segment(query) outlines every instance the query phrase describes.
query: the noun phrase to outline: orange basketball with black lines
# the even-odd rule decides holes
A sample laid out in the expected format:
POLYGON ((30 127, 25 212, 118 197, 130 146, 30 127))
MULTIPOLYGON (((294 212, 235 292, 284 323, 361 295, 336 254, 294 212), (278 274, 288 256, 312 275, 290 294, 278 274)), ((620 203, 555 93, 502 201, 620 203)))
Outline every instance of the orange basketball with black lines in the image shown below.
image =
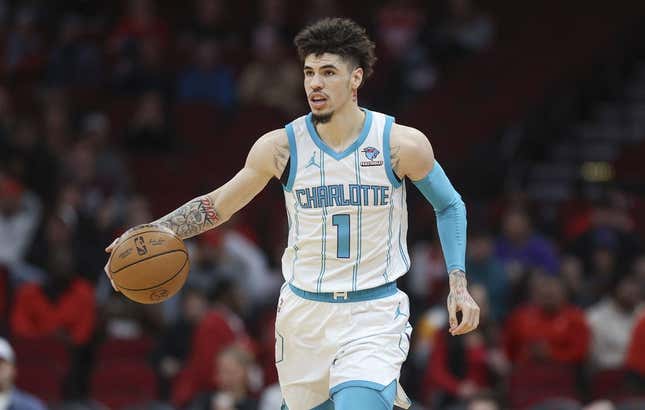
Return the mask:
POLYGON ((124 234, 116 247, 112 252, 108 265, 108 269, 112 279, 119 291, 133 301, 146 304, 160 303, 176 294, 185 283, 190 267, 189 257, 183 241, 167 228, 154 225, 142 225, 131 229, 124 234))

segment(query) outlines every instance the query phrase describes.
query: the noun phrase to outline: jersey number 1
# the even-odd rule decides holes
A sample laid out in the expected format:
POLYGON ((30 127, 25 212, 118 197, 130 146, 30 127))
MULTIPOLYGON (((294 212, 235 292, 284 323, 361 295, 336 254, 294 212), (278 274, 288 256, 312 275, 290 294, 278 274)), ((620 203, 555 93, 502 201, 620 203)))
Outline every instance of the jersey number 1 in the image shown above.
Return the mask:
POLYGON ((337 227, 337 258, 350 258, 350 214, 337 214, 332 216, 332 224, 337 227))

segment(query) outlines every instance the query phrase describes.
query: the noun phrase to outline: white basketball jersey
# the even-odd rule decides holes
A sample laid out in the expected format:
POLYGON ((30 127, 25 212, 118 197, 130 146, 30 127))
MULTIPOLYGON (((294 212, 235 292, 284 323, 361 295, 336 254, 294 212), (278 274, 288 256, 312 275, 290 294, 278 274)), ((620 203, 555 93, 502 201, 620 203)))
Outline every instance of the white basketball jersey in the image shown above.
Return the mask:
POLYGON ((363 109, 366 114, 362 131, 357 140, 340 154, 329 148, 318 135, 312 121, 311 114, 298 118, 286 126, 290 149, 289 177, 284 189, 289 228, 288 244, 282 258, 282 267, 285 280, 303 290, 314 292, 336 292, 360 290, 375 287, 393 281, 407 272, 410 266, 406 243, 407 217, 405 184, 398 180, 391 169, 389 135, 394 119, 383 114, 363 109))

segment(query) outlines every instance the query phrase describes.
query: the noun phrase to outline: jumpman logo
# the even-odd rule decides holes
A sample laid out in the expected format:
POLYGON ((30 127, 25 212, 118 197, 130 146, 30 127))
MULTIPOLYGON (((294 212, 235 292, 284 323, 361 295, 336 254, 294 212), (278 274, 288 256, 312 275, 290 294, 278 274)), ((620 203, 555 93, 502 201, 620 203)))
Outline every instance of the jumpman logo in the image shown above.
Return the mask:
POLYGON ((317 167, 320 168, 320 166, 318 163, 317 164, 315 159, 316 155, 316 151, 314 151, 309 161, 305 167, 306 168, 307 168, 312 165, 317 167))
POLYGON ((394 319, 396 319, 400 316, 404 316, 407 317, 407 315, 402 312, 401 313, 400 307, 400 303, 399 303, 396 310, 394 319))

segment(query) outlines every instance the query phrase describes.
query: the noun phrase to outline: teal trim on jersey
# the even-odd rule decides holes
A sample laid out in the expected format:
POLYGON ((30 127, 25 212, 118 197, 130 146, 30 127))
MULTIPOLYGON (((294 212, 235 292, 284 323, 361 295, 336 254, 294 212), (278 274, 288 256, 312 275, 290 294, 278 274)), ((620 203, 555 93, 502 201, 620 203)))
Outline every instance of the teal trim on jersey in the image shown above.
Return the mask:
MULTIPOLYGON (((388 238, 386 256, 386 266, 383 275, 386 284, 389 280, 388 275, 388 271, 390 266, 391 260, 391 252, 392 230, 392 224, 393 204, 394 202, 391 198, 390 205, 388 221, 388 238)), ((394 186, 391 191, 394 192, 394 186)))
POLYGON ((287 184, 284 188, 286 191, 291 192, 295 179, 297 171, 297 148, 296 144, 295 135, 292 123, 288 123, 285 128, 288 138, 289 147, 290 155, 290 164, 289 175, 288 179, 287 184))
MULTIPOLYGON (((352 275, 352 290, 356 290, 357 286, 357 281, 358 271, 360 267, 362 248, 362 203, 360 200, 358 205, 357 228, 357 253, 356 260, 354 264, 352 275)), ((355 175, 357 183, 360 187, 361 184, 360 171, 358 150, 354 150, 355 164, 355 175)))
POLYGON ((386 173, 392 185, 397 188, 401 186, 401 182, 396 176, 392 168, 391 162, 391 158, 390 135, 391 129, 394 122, 394 118, 390 116, 386 116, 386 122, 384 127, 383 136, 383 154, 385 166, 386 173))
POLYGON ((371 111, 363 108, 360 109, 365 112, 365 118, 363 127, 360 136, 350 146, 340 153, 333 150, 321 139, 312 121, 312 113, 309 113, 306 117, 306 124, 311 138, 318 147, 333 158, 337 160, 341 160, 359 147, 363 143, 370 131, 372 120, 372 115, 371 111))
MULTIPOLYGON (((298 209, 299 205, 297 198, 294 202, 294 208, 295 216, 294 214, 295 223, 295 227, 296 237, 294 243, 294 258, 292 261, 292 267, 291 278, 288 280, 290 284, 295 278, 295 268, 298 257, 298 253, 299 247, 298 249, 299 229, 298 209)), ((294 197, 295 199, 295 194, 294 197)))
MULTIPOLYGON (((410 264, 407 258, 403 249, 402 243, 401 236, 403 221, 403 216, 406 214, 403 212, 401 212, 401 219, 399 227, 399 249, 400 253, 405 265, 405 269, 406 273, 410 268, 410 264)), ((405 207, 406 202, 405 193, 405 188, 404 185, 401 189, 401 207, 405 207)))
MULTIPOLYGON (((322 234, 321 267, 319 275, 317 282, 317 291, 320 291, 326 267, 326 240, 327 234, 326 230, 327 226, 327 207, 324 205, 322 209, 323 213, 322 234)), ((320 154, 320 170, 321 186, 325 186, 325 165, 324 161, 325 155, 321 149, 320 154)))
POLYGON ((360 302, 384 298, 395 294, 398 290, 395 282, 391 282, 377 287, 362 290, 342 292, 311 292, 300 289, 291 284, 289 286, 292 292, 296 295, 304 299, 321 302, 332 303, 345 303, 360 302))

